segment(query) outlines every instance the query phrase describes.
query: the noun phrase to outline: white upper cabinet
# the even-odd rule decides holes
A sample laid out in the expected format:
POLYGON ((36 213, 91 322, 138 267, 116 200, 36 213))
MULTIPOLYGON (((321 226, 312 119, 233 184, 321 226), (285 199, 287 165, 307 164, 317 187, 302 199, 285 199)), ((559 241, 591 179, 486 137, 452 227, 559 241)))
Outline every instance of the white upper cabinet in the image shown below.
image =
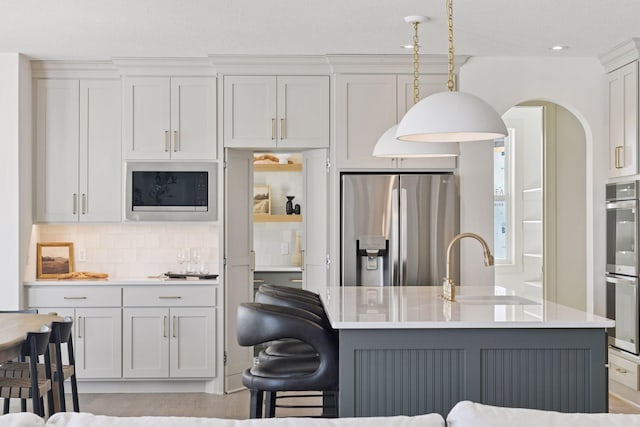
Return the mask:
POLYGON ((36 160, 36 222, 119 222, 121 218, 121 100, 120 82, 116 80, 36 80, 36 160))
POLYGON ((395 159, 373 157, 372 153, 376 143, 381 135, 397 122, 396 75, 336 75, 336 135, 337 167, 342 168, 394 168, 396 164, 395 159))
MULTIPOLYGON (((387 168, 452 169, 456 167, 456 158, 410 158, 405 159, 377 158, 372 155, 375 145, 382 134, 392 126, 398 123, 404 115, 413 105, 413 75, 399 75, 393 74, 365 75, 337 75, 336 80, 336 128, 337 162, 339 168, 387 168)), ((446 90, 447 75, 420 75, 420 99, 437 92, 446 90)))
POLYGON ((633 175, 637 174, 638 115, 638 60, 608 73, 609 117, 609 177, 615 177, 633 175))
POLYGON ((321 148, 329 146, 329 76, 224 76, 224 147, 265 148, 321 148))
POLYGON ((183 160, 213 160, 217 158, 216 133, 216 79, 212 77, 124 77, 124 87, 123 142, 125 159, 156 160, 178 159, 183 160))

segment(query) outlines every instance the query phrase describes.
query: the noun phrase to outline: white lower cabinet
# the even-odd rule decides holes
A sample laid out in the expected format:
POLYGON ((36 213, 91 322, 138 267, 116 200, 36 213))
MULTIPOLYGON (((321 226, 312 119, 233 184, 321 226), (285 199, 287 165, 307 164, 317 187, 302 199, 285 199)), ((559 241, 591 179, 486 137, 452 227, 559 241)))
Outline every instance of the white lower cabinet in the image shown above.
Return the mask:
POLYGON ((123 378, 207 378, 215 376, 215 290, 211 288, 183 286, 124 287, 123 304, 123 378))
POLYGON ((74 341, 76 364, 76 372, 79 379, 101 379, 122 378, 122 366, 121 335, 122 327, 121 304, 121 288, 72 286, 59 286, 51 285, 47 287, 27 287, 27 303, 30 308, 37 308, 40 313, 49 313, 54 312, 63 317, 68 316, 74 318, 74 341))
POLYGON ((111 285, 78 286, 49 285, 45 286, 25 286, 28 307, 37 309, 42 313, 56 312, 60 317, 71 316, 74 320, 74 341, 77 377, 84 380, 126 379, 214 378, 216 374, 216 288, 211 286, 115 286, 111 285))
POLYGON ((81 378, 121 378, 121 333, 122 325, 120 308, 76 308, 75 313, 75 350, 77 375, 81 378))

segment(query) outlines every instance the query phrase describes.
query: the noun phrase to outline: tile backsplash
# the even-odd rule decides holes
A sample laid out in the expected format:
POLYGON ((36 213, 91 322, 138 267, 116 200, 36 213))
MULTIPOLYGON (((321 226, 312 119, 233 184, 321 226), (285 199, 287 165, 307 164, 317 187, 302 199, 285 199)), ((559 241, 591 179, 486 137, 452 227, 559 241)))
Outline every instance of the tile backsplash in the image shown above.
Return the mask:
POLYGON ((36 269, 36 242, 74 242, 75 271, 107 272, 113 279, 143 278, 148 276, 181 269, 177 261, 177 251, 181 248, 190 248, 197 249, 201 255, 201 264, 207 264, 209 272, 218 274, 219 248, 218 223, 120 223, 118 224, 79 224, 35 225, 25 277, 26 280, 34 280, 36 269), (78 254, 81 248, 86 252, 86 262, 80 262, 78 254))

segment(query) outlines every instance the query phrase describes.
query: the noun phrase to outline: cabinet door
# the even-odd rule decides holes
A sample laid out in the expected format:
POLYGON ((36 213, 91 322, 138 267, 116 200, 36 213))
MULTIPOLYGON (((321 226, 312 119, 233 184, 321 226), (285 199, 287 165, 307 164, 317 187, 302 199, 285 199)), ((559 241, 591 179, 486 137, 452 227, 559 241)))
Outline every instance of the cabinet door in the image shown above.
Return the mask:
POLYGON ((329 146, 329 76, 277 76, 277 94, 278 100, 277 105, 278 123, 277 122, 278 148, 320 148, 329 146))
POLYGON ((225 393, 244 388, 241 381, 243 370, 252 365, 252 348, 239 346, 236 339, 236 312, 240 303, 253 300, 253 283, 252 279, 255 262, 252 258, 253 238, 252 230, 253 212, 252 201, 253 179, 253 154, 249 151, 228 149, 226 153, 227 166, 225 170, 226 175, 225 184, 225 230, 234 230, 225 234, 225 256, 226 262, 224 278, 225 282, 234 286, 227 286, 224 293, 225 303, 225 352, 227 356, 227 362, 225 366, 225 393))
POLYGON ((276 146, 277 129, 276 104, 276 76, 224 76, 224 110, 223 117, 224 147, 272 148, 276 146))
POLYGON ((170 308, 171 317, 170 352, 170 365, 169 376, 175 378, 210 378, 215 376, 215 344, 216 340, 215 307, 204 307, 200 308, 170 308))
POLYGON ((36 181, 36 222, 77 222, 79 208, 78 177, 79 111, 79 82, 75 80, 38 80, 36 84, 36 148, 37 152, 36 181))
POLYGON ((122 373, 121 333, 122 329, 121 308, 77 308, 75 312, 75 320, 76 371, 79 377, 95 379, 100 378, 120 378, 122 373))
POLYGON ((123 97, 123 150, 125 159, 140 159, 153 160, 170 158, 170 79, 166 77, 124 77, 123 97))
POLYGON ((608 77, 609 103, 609 177, 633 175, 637 173, 638 114, 638 62, 636 61, 610 73, 608 77))
POLYGON ((373 157, 372 153, 376 143, 382 134, 397 122, 396 75, 337 75, 336 80, 336 133, 337 163, 339 168, 395 168, 396 163, 395 159, 373 157))
POLYGON ((80 221, 101 222, 121 222, 121 169, 122 165, 121 150, 121 116, 121 86, 118 80, 82 80, 80 84, 80 146, 79 156, 80 176, 79 217, 80 221))
POLYGON ((216 101, 216 79, 212 77, 171 77, 171 159, 192 159, 197 160, 216 159, 217 148, 216 125, 217 114, 216 101))
POLYGON ((306 210, 304 218, 304 240, 303 275, 303 287, 324 296, 328 280, 327 258, 328 252, 328 237, 329 233, 328 220, 329 209, 328 202, 328 174, 326 165, 327 157, 327 150, 320 149, 316 150, 308 150, 304 152, 304 191, 306 203, 306 210))
POLYGON ((123 378, 167 378, 169 373, 169 308, 123 308, 123 378))
MULTIPOLYGON (((398 167, 402 169, 419 169, 423 171, 426 169, 434 170, 451 169, 456 169, 456 157, 433 157, 429 158, 402 158, 398 160, 398 167)), ((414 104, 413 85, 414 87, 413 75, 398 75, 397 79, 398 107, 397 117, 399 122, 405 114, 414 104)), ((448 75, 421 75, 419 85, 419 100, 435 93, 447 90, 447 85, 448 75)))

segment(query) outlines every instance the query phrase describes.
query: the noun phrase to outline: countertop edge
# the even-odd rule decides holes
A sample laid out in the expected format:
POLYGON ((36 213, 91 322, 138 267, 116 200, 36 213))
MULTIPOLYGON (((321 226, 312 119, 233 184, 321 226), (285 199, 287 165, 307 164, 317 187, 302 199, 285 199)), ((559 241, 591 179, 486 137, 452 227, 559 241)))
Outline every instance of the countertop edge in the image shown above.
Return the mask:
POLYGON ((445 322, 439 321, 425 322, 331 322, 333 328, 340 330, 397 329, 508 329, 560 329, 564 328, 577 329, 604 329, 616 326, 614 321, 595 321, 591 322, 587 321, 559 322, 537 322, 533 321, 527 322, 482 322, 460 321, 445 322))
POLYGON ((28 287, 37 287, 74 286, 152 286, 175 285, 201 286, 206 285, 212 286, 220 284, 218 279, 212 280, 191 280, 169 279, 119 279, 113 280, 108 279, 104 280, 45 280, 27 281, 23 282, 23 286, 28 287))

